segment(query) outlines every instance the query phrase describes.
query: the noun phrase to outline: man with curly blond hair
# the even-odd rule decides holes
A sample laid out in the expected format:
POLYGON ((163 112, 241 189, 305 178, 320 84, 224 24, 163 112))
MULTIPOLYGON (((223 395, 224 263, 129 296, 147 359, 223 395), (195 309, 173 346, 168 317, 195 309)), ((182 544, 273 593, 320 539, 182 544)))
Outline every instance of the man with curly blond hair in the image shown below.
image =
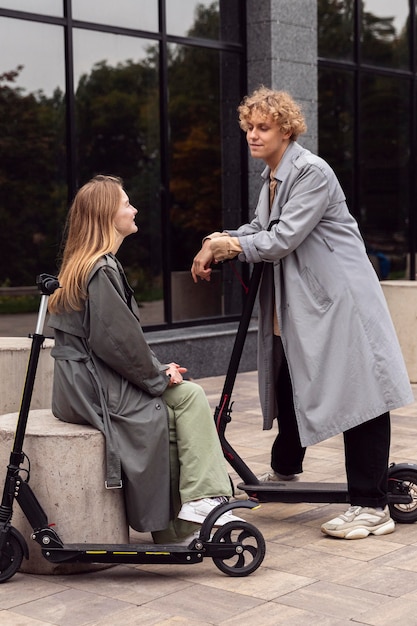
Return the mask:
POLYGON ((241 261, 264 264, 259 294, 258 363, 259 390, 264 429, 270 429, 277 418, 278 433, 271 450, 271 469, 258 478, 262 481, 294 481, 302 471, 306 447, 343 432, 345 448, 345 460, 350 506, 346 512, 322 525, 322 533, 348 540, 392 533, 395 528, 387 503, 387 476, 390 442, 390 411, 414 401, 403 358, 378 278, 370 262, 357 224, 347 207, 343 191, 332 169, 324 160, 301 146, 296 139, 307 130, 301 108, 288 93, 261 87, 244 99, 238 108, 240 126, 245 132, 251 156, 264 161, 263 182, 253 220, 237 229, 213 233, 206 238, 192 265, 193 280, 210 280, 211 265, 238 256, 241 261))

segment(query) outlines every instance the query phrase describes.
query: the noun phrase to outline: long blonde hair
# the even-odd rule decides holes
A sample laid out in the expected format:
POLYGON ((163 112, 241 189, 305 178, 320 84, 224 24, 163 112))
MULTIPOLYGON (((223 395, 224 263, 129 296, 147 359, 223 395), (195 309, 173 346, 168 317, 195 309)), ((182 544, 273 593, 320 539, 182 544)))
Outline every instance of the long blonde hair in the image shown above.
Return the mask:
POLYGON ((54 313, 75 310, 82 310, 87 296, 87 281, 89 274, 98 260, 101 256, 114 250, 117 240, 117 233, 114 223, 115 214, 120 206, 123 184, 120 178, 113 176, 97 175, 78 190, 68 214, 64 235, 65 245, 62 257, 62 262, 58 278, 62 288, 57 290, 49 297, 49 312, 54 313))

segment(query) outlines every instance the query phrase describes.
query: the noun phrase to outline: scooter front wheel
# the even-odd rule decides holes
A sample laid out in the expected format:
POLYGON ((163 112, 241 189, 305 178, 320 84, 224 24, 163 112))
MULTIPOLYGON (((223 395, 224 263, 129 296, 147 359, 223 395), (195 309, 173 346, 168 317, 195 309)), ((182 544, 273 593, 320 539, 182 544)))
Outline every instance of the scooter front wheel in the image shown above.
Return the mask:
POLYGON ((254 526, 246 522, 228 522, 217 530, 212 539, 213 544, 223 542, 229 544, 236 544, 236 551, 234 555, 227 559, 223 558, 213 557, 214 563, 218 569, 230 576, 241 577, 249 575, 257 569, 261 564, 265 555, 265 542, 262 533, 254 526))
POLYGON ((397 494, 402 495, 408 495, 412 500, 408 503, 398 503, 392 502, 389 504, 391 517, 396 521, 402 523, 413 523, 417 521, 417 471, 412 468, 403 468, 397 470, 394 469, 390 471, 388 480, 389 490, 393 495, 397 494))
POLYGON ((20 569, 24 554, 23 548, 17 538, 9 532, 8 536, 3 549, 0 553, 0 583, 7 581, 20 569))

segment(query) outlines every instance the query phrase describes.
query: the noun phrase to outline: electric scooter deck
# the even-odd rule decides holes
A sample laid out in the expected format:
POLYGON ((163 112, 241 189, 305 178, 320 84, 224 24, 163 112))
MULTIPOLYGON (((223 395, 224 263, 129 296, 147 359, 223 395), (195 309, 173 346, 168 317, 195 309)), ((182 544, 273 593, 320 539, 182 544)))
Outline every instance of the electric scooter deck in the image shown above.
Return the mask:
MULTIPOLYGON (((271 502, 294 503, 306 502, 313 503, 349 503, 349 497, 346 483, 331 483, 295 482, 291 481, 275 482, 270 481, 253 484, 238 483, 237 488, 247 493, 248 497, 254 498, 260 503, 271 502)), ((412 522, 417 521, 417 465, 409 464, 392 464, 388 469, 388 500, 393 518, 401 522, 412 522), (404 515, 408 516, 409 520, 403 519, 404 515), (407 483, 403 479, 407 477, 407 483)))
POLYGON ((349 502, 346 483, 321 483, 286 481, 275 482, 260 482, 256 484, 252 484, 238 483, 237 488, 247 493, 249 497, 255 498, 260 502, 279 502, 288 503, 305 502, 308 493, 308 501, 312 503, 324 503, 328 502, 341 503, 345 503, 349 502))

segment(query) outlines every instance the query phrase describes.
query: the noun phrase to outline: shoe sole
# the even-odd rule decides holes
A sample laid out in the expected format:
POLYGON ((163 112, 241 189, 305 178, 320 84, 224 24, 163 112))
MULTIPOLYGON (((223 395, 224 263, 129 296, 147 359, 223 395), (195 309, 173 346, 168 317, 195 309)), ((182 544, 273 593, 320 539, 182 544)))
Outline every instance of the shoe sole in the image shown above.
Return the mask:
POLYGON ((371 534, 376 536, 389 534, 395 531, 395 522, 391 519, 386 522, 376 527, 372 528, 364 526, 337 530, 327 529, 324 527, 320 528, 323 533, 333 537, 345 539, 360 539, 365 538, 371 534))
POLYGON ((266 475, 264 475, 257 477, 257 478, 260 483, 269 483, 267 484, 274 483, 279 484, 287 482, 294 482, 299 481, 299 478, 296 474, 292 477, 284 476, 273 478, 268 478, 264 476, 266 475))
MULTIPOLYGON (((184 515, 179 514, 177 519, 179 519, 200 524, 203 524, 207 516, 195 513, 195 514, 192 513, 184 515)), ((229 522, 243 522, 246 521, 236 516, 232 516, 232 518, 226 518, 222 521, 223 514, 214 522, 213 526, 222 526, 229 522)))

